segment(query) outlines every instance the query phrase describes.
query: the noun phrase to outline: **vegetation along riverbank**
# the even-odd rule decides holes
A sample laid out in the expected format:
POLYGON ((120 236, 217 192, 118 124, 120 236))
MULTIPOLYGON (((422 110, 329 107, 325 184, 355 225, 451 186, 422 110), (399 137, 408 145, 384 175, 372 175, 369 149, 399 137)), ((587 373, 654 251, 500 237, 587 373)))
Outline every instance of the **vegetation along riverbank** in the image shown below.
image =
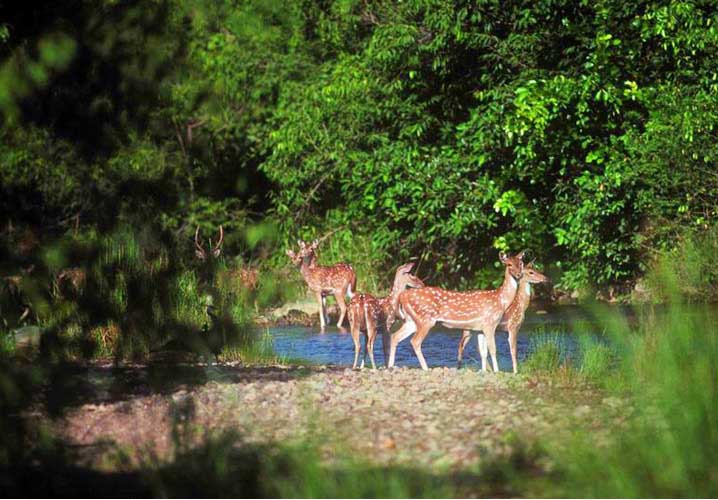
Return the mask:
POLYGON ((178 0, 27 2, 0 15, 0 493, 4 496, 509 497, 718 497, 718 233, 716 225, 718 190, 718 9, 714 0, 618 1, 378 1, 178 0), (353 370, 335 348, 342 341, 359 367, 353 339, 376 338, 377 369, 353 370), (292 330, 305 350, 279 348, 279 329, 288 324, 310 325, 292 330), (577 319, 552 323, 554 304, 572 303, 577 319), (324 350, 321 358, 305 355, 311 348, 324 350))

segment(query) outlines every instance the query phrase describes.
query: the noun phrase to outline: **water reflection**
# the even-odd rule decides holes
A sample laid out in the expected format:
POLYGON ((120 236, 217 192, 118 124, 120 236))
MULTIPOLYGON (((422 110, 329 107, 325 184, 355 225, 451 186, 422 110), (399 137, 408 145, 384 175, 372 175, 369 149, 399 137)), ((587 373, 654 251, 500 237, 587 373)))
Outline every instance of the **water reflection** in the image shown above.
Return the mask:
MULTIPOLYGON (((326 333, 321 334, 318 327, 275 327, 269 329, 275 352, 282 357, 307 360, 313 363, 340 365, 350 367, 353 363, 354 349, 351 337, 346 330, 341 331, 335 327, 328 328, 326 333)), ((549 336, 553 341, 562 343, 561 352, 575 360, 579 355, 579 343, 575 335, 565 334, 570 331, 569 326, 585 322, 586 318, 575 308, 561 308, 544 314, 529 313, 519 336, 517 345, 519 364, 524 361, 536 344, 536 340, 541 336, 549 336)), ((429 367, 455 367, 459 340, 461 336, 461 331, 435 327, 421 346, 429 367)), ((499 368, 503 371, 511 371, 511 361, 507 332, 497 332, 496 336, 499 368)), ((399 344, 396 356, 396 366, 420 367, 411 345, 409 338, 399 344)), ((464 366, 474 369, 480 368, 480 356, 478 352, 476 336, 475 334, 464 352, 464 366)), ((378 366, 384 366, 384 354, 380 337, 375 345, 375 359, 378 366)))

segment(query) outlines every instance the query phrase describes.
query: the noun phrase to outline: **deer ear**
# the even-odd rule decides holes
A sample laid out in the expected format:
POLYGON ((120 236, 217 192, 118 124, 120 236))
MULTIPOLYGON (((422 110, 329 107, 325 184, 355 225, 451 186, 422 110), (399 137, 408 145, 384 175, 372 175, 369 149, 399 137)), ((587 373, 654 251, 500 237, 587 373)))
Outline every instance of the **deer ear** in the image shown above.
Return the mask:
POLYGON ((499 251, 499 258, 502 263, 506 263, 507 261, 507 256, 505 252, 501 251, 500 253, 499 251))
POLYGON ((523 259, 524 256, 526 252, 525 248, 524 250, 523 250, 517 254, 516 255, 515 257, 519 259, 523 259))
POLYGON ((206 258, 206 253, 203 251, 199 250, 195 250, 195 254, 197 258, 204 261, 206 258))
POLYGON ((411 282, 412 282, 411 286, 415 288, 421 288, 425 286, 424 282, 419 278, 413 275, 409 275, 411 276, 411 282))
POLYGON ((221 247, 218 247, 213 250, 213 256, 216 258, 220 256, 221 252, 221 247))
POLYGON ((414 265, 414 262, 410 262, 401 267, 404 273, 410 273, 414 265))
POLYGON ((316 239, 312 242, 311 246, 313 249, 317 249, 320 243, 318 239, 316 239))

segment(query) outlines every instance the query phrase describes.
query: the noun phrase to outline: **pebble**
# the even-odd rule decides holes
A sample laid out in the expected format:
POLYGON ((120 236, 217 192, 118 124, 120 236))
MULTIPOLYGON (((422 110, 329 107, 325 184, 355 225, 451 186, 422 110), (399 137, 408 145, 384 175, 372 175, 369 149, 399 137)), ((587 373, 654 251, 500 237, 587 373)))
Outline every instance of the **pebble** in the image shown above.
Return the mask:
MULTIPOLYGON (((171 429, 170 406, 191 397, 202 403, 195 408, 193 423, 208 431, 234 428, 241 431, 246 442, 267 443, 316 435, 324 446, 332 444, 367 455, 373 460, 397 463, 451 466, 470 463, 479 458, 479 444, 490 454, 504 449, 503 437, 508 431, 525 440, 531 439, 548 427, 562 428, 562 418, 583 417, 595 413, 592 406, 578 402, 590 400, 577 390, 571 408, 559 406, 549 389, 536 389, 514 381, 512 374, 483 374, 449 367, 433 368, 426 372, 412 368, 353 371, 349 368, 327 367, 275 367, 258 369, 231 366, 218 369, 231 370, 225 383, 210 383, 194 386, 180 386, 168 396, 158 394, 140 397, 130 406, 119 403, 89 404, 79 407, 67 416, 61 429, 69 438, 88 443, 110 438, 122 446, 132 446, 134 442, 156 443, 158 457, 170 453, 166 437, 171 429), (107 425, 97 426, 92 423, 100 408, 107 425)), ((619 398, 604 398, 600 404, 613 408, 624 404, 619 398)))

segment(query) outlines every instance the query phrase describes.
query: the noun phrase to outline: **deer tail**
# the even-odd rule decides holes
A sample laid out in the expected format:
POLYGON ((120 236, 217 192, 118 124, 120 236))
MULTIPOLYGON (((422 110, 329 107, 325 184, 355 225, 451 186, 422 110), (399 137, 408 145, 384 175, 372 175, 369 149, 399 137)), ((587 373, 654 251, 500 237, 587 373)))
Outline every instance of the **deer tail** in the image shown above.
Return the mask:
POLYGON ((347 294, 350 299, 354 296, 354 293, 356 289, 356 274, 355 274, 352 269, 352 277, 348 285, 347 290, 347 294))
POLYGON ((367 300, 363 301, 363 306, 365 322, 365 326, 367 333, 368 336, 369 332, 369 315, 368 313, 367 300))
POLYGON ((404 310, 403 306, 401 303, 401 301, 400 300, 397 308, 398 314, 401 319, 405 319, 406 316, 404 310))

